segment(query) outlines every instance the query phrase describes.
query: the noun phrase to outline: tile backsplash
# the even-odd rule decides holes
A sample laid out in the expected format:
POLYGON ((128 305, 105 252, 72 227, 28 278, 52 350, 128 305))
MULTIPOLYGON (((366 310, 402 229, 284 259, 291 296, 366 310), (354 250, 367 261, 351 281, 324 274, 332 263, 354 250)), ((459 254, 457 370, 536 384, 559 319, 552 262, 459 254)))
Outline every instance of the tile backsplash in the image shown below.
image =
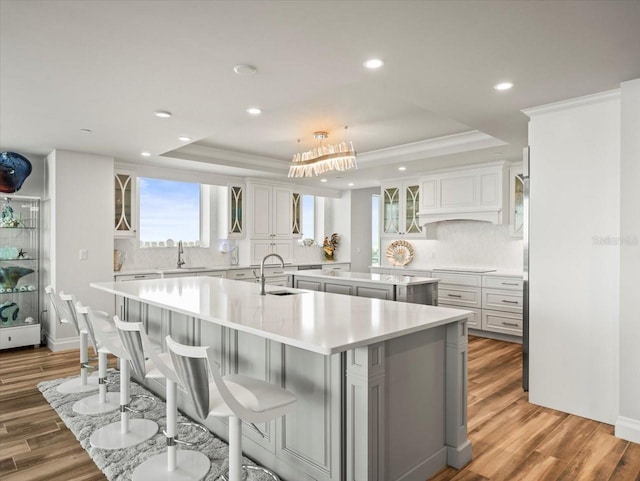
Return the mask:
MULTIPOLYGON (((447 221, 438 223, 429 227, 436 234, 430 239, 406 239, 413 245, 415 253, 414 259, 410 266, 414 268, 453 267, 489 267, 508 270, 521 270, 523 265, 523 242, 522 238, 511 237, 510 225, 497 225, 485 222, 465 221, 447 221)), ((383 243, 383 257, 387 247, 392 241, 383 243)), ((382 264, 387 265, 386 258, 382 264)))

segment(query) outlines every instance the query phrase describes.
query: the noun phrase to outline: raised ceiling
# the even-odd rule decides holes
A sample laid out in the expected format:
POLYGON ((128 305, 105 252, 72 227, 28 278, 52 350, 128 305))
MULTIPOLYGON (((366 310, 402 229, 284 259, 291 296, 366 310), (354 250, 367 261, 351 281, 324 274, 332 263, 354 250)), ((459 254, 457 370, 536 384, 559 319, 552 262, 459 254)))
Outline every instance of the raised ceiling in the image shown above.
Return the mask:
POLYGON ((527 120, 520 109, 615 88, 620 82, 640 77, 640 1, 631 1, 320 1, 236 1, 0 0, 0 149, 43 155, 56 148, 110 155, 124 161, 204 170, 234 175, 286 176, 289 161, 296 150, 314 147, 313 131, 328 130, 333 141, 343 140, 344 125, 349 125, 349 136, 359 153, 359 171, 329 175, 329 186, 341 188, 351 181, 359 188, 397 175, 399 161, 411 172, 448 165, 501 159, 517 160, 527 140, 527 120), (258 73, 247 77, 234 74, 234 64, 254 64, 258 73), (386 63, 378 72, 365 69, 362 62, 376 56, 386 63), (515 83, 513 90, 498 93, 491 86, 506 79, 515 83), (171 110, 173 117, 163 120, 152 115, 155 110, 171 110), (252 117, 245 112, 249 106, 261 107, 263 114, 252 117), (187 135, 193 139, 188 146, 177 137, 187 135), (141 151, 151 152, 151 157, 141 158, 141 151))

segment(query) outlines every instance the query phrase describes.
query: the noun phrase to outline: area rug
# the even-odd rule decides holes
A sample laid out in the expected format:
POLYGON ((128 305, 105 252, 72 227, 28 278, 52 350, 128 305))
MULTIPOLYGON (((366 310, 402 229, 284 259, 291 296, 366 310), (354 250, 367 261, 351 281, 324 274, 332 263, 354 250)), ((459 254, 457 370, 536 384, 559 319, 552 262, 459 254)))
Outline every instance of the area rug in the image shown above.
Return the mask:
MULTIPOLYGON (((166 409, 164 401, 132 380, 130 386, 131 395, 143 395, 152 396, 156 401, 155 407, 141 414, 132 414, 131 418, 141 418, 153 420, 159 425, 159 432, 149 440, 127 449, 115 450, 107 450, 91 447, 89 440, 90 436, 96 429, 114 422, 119 422, 120 416, 119 411, 96 415, 83 415, 75 413, 72 409, 73 404, 80 399, 87 396, 87 393, 71 394, 61 394, 55 388, 69 378, 42 382, 37 385, 47 401, 55 410, 65 424, 75 436, 94 462, 110 481, 126 481, 131 479, 131 474, 136 467, 150 457, 166 450, 166 442, 162 431, 166 426, 166 409)), ((205 434, 195 430, 190 435, 189 440, 198 440, 203 442, 189 449, 200 451, 211 459, 211 467, 204 481, 215 481, 228 467, 228 445, 210 433, 205 434)), ((108 373, 108 391, 117 391, 119 384, 119 372, 111 368, 108 373)), ((252 472, 248 479, 252 481, 271 481, 269 477, 259 472, 252 472)), ((149 406, 150 402, 143 399, 132 400, 132 407, 137 409, 143 405, 149 406)), ((179 412, 177 422, 194 422, 179 412)), ((250 460, 245 458, 246 464, 255 464, 250 460)))

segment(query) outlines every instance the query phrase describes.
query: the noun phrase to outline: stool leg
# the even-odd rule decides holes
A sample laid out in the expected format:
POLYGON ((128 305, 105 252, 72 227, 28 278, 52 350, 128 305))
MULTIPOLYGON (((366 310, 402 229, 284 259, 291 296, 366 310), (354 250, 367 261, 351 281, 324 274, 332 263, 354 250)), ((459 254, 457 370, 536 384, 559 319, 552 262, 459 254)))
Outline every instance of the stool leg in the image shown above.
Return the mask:
MULTIPOLYGON (((167 437, 173 440, 177 434, 177 384, 167 378, 166 385, 166 405, 167 427, 166 426, 167 437)), ((170 472, 175 471, 177 463, 177 447, 174 443, 170 443, 167 448, 167 468, 170 472)))
POLYGON ((97 395, 87 397, 76 402, 72 408, 74 412, 81 414, 98 414, 116 410, 119 408, 118 399, 120 394, 116 393, 107 393, 107 386, 106 382, 108 359, 106 353, 100 352, 98 358, 98 370, 99 374, 98 379, 99 387, 99 391, 97 395))
POLYGON ((98 378, 97 376, 89 376, 87 365, 89 360, 88 353, 88 348, 87 333, 81 330, 80 337, 80 376, 64 382, 57 387, 57 391, 64 394, 91 392, 99 389, 98 378))
POLYGON ((236 417, 229 417, 229 481, 241 481, 242 477, 242 450, 241 446, 242 434, 242 427, 241 420, 236 417))
POLYGON ((99 358, 98 364, 99 376, 99 399, 100 403, 107 403, 107 387, 106 382, 108 361, 107 354, 103 352, 99 352, 98 356, 99 358))
POLYGON ((128 410, 128 406, 130 401, 130 364, 126 359, 121 363, 120 380, 120 422, 115 422, 102 427, 91 434, 90 439, 91 446, 103 449, 120 449, 130 447, 145 441, 154 436, 158 430, 158 425, 153 421, 146 419, 130 419, 130 414, 128 410))
POLYGON ((120 380, 120 400, 121 422, 120 432, 125 435, 129 430, 129 413, 126 408, 129 404, 130 400, 130 388, 129 384, 130 368, 128 360, 121 363, 120 380))
POLYGON ((81 381, 81 385, 84 386, 87 384, 88 368, 84 366, 86 366, 88 362, 88 350, 87 333, 81 330, 80 337, 80 352, 81 374, 80 373, 81 381))

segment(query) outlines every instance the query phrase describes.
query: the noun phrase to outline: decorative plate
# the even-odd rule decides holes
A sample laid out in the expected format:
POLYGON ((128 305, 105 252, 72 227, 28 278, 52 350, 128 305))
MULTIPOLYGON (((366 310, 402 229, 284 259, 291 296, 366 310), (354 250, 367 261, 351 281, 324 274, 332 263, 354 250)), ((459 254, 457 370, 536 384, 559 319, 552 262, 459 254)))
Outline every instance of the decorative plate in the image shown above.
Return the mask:
POLYGON ((391 243, 386 250, 386 258, 392 265, 399 266, 404 266, 409 264, 413 260, 414 254, 413 246, 407 241, 403 240, 398 240, 391 243))

